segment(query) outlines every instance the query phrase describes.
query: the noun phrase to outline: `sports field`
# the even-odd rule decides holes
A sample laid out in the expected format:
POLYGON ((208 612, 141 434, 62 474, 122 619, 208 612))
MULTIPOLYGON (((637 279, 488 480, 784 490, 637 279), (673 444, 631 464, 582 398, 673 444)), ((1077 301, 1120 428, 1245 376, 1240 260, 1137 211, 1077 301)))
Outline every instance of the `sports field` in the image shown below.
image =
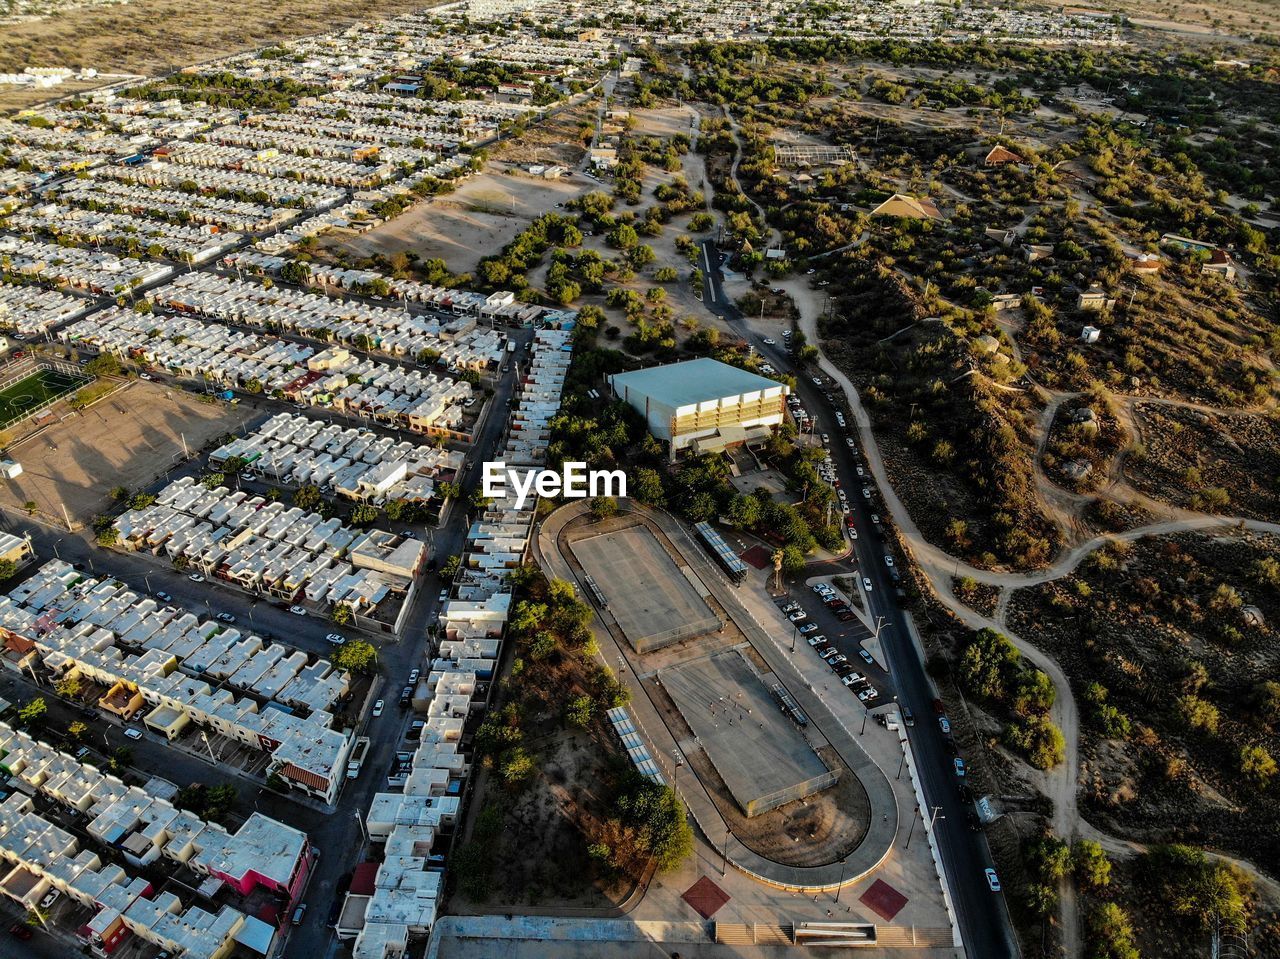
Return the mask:
POLYGON ((0 428, 5 428, 52 400, 75 391, 90 381, 88 377, 81 377, 47 368, 40 368, 30 375, 0 390, 0 428))

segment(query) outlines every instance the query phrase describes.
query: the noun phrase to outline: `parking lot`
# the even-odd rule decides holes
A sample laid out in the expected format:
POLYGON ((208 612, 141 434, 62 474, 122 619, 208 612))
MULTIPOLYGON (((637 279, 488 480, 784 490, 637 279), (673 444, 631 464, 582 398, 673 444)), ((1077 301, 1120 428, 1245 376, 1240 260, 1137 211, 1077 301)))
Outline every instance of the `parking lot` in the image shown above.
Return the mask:
POLYGON ((873 638, 873 632, 857 617, 842 622, 835 611, 827 603, 826 596, 843 594, 820 594, 808 585, 797 585, 786 595, 775 598, 775 602, 785 612, 795 605, 805 618, 793 622, 795 655, 817 655, 824 650, 834 650, 846 660, 835 664, 837 673, 854 674, 865 679, 852 681, 850 696, 868 688, 875 689, 877 696, 862 700, 868 708, 878 707, 896 699, 890 676, 864 644, 873 638), (800 632, 810 625, 818 628, 807 633, 800 632))

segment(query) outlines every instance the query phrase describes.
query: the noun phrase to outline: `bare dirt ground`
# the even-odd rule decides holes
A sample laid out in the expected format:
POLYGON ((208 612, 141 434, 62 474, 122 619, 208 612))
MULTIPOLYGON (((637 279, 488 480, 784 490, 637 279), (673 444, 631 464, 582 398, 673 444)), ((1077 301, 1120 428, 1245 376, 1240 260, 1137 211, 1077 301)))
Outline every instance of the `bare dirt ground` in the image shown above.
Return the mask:
POLYGON ((36 502, 39 512, 55 522, 64 522, 63 505, 73 522, 86 522, 106 507, 111 489, 119 485, 136 491, 185 458, 183 442, 193 455, 211 440, 236 429, 255 414, 247 408, 200 402, 191 394, 143 382, 134 382, 85 411, 65 417, 62 421, 9 447, 9 454, 23 466, 23 474, 0 487, 0 502, 20 509, 29 501, 36 502))
POLYGON ((481 258, 496 253, 540 215, 590 190, 596 184, 579 176, 550 181, 530 176, 509 165, 493 164, 487 171, 470 178, 457 192, 418 204, 408 212, 359 237, 330 239, 325 246, 344 249, 355 256, 364 257, 379 253, 389 256, 399 252, 414 252, 424 259, 440 257, 454 273, 473 272, 481 258))
POLYGON ((92 67, 104 72, 158 73, 209 60, 212 52, 221 57, 283 39, 336 29, 357 21, 400 14, 436 5, 430 0, 243 0, 232 12, 210 0, 135 0, 120 6, 72 11, 38 22, 9 25, 0 28, 0 72, 17 72, 28 66, 92 67))

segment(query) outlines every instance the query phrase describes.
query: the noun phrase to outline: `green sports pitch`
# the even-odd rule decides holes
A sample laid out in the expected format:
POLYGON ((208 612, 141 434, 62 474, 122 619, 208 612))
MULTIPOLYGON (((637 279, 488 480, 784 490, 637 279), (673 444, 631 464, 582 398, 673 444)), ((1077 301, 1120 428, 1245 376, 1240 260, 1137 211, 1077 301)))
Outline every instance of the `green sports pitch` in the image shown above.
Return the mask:
POLYGON ((0 428, 5 428, 42 408, 51 401, 73 392, 90 382, 90 378, 48 368, 39 368, 35 372, 0 389, 0 428))

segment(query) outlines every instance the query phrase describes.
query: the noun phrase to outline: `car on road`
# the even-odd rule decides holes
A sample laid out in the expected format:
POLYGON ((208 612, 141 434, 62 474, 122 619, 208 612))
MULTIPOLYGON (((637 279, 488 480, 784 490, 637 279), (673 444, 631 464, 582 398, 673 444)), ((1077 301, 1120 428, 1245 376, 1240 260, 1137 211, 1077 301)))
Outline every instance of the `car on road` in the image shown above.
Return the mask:
POLYGON ((884 558, 886 566, 889 568, 894 568, 894 558, 890 555, 886 554, 884 558))
POLYGON ((872 493, 870 487, 862 487, 862 494, 865 500, 870 501, 872 497, 872 493))
POLYGON ((340 634, 330 633, 325 636, 326 641, 333 645, 342 645, 346 643, 346 638, 340 634))
POLYGON ((809 623, 799 627, 799 631, 801 635, 807 635, 815 632, 820 627, 814 623, 809 623))
POLYGON ((148 373, 139 373, 139 378, 144 381, 150 381, 154 378, 148 373))
POLYGON ((218 620, 225 623, 232 624, 236 622, 236 618, 233 614, 226 612, 220 612, 214 617, 218 620))
POLYGON ((821 436, 821 440, 823 447, 830 447, 830 438, 828 433, 822 433, 821 436))
POLYGON ((30 926, 20 922, 15 922, 8 927, 8 931, 9 935, 21 941, 27 941, 31 939, 33 935, 33 931, 30 926))
POLYGON ((957 757, 953 759, 953 765, 955 773, 958 778, 964 778, 967 772, 965 763, 962 758, 957 757))
POLYGON ((869 577, 863 577, 863 586, 867 592, 872 592, 873 588, 872 582, 869 577))
POLYGON ((195 573, 188 576, 189 581, 196 583, 201 583, 205 582, 205 577, 199 573, 195 573))
POLYGON ((878 698, 879 694, 877 690, 871 686, 858 692, 858 699, 865 703, 878 698))
POLYGON ((795 624, 807 619, 807 615, 802 611, 796 611, 788 614, 788 619, 795 624))
POLYGON ((155 595, 160 600, 167 603, 172 601, 172 596, 168 593, 164 591, 157 591, 155 595))
POLYGON ((990 891, 995 892, 1000 892, 1002 887, 999 879, 996 870, 992 868, 986 868, 984 871, 985 878, 990 891))
POLYGON ((420 668, 413 668, 410 673, 407 680, 410 685, 416 684, 420 676, 420 668))
POLYGON ((399 704, 401 708, 407 708, 412 700, 413 688, 409 686, 405 686, 400 695, 399 704))
POLYGON ((123 733, 126 738, 133 740, 140 740, 142 737, 142 732, 135 728, 132 727, 124 729, 123 733))
POLYGON ((767 337, 762 340, 763 344, 768 346, 772 346, 776 345, 776 341, 772 338, 767 338, 767 337))
POLYGON ((820 387, 824 384, 820 377, 815 376, 810 378, 814 385, 820 387))
POLYGON ((297 906, 292 915, 291 921, 292 925, 297 926, 302 924, 304 918, 308 908, 307 903, 302 903, 297 906))
POLYGON ((859 656, 868 664, 874 664, 874 659, 871 653, 864 648, 859 648, 859 656))
POLYGON ((851 449, 855 449, 855 440, 851 437, 846 437, 845 440, 846 446, 851 449))
POLYGON ((939 716, 938 721, 940 731, 944 734, 950 734, 951 730, 950 722, 946 716, 939 716))
POLYGON ((385 701, 381 699, 374 702, 372 710, 372 717, 380 717, 383 713, 385 706, 385 701))
POLYGON ((855 469, 857 476, 861 477, 865 477, 865 469, 861 466, 857 466, 855 469))
POLYGON ((293 605, 289 607, 289 613, 300 616, 305 616, 307 612, 306 609, 298 605, 293 605))

